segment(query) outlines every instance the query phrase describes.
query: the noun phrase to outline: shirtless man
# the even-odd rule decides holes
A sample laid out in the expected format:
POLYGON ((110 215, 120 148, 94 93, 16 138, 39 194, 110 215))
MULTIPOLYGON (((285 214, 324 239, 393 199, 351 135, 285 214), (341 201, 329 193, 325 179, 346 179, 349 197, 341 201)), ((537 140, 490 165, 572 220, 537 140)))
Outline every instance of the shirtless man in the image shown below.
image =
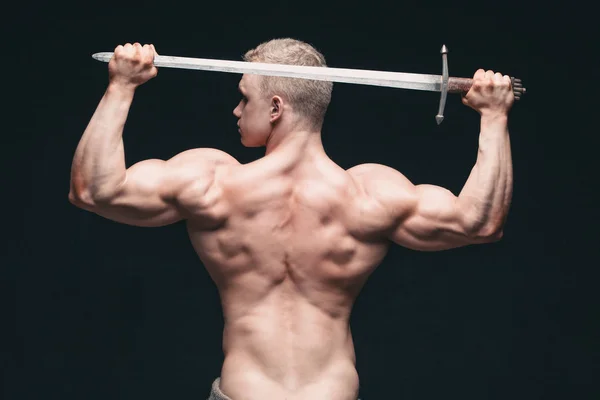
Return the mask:
MULTIPOLYGON (((225 323, 223 337, 224 362, 220 376, 213 381, 211 399, 255 400, 357 400, 359 384, 349 320, 353 303, 365 282, 385 256, 390 243, 422 251, 435 251, 500 240, 512 195, 512 169, 507 117, 514 100, 509 77, 490 71, 477 70, 473 86, 462 101, 482 115, 477 161, 459 196, 443 188, 430 185, 414 185, 398 171, 382 165, 366 164, 344 170, 327 157, 321 142, 321 127, 332 89, 332 83, 252 75, 243 75, 239 85, 242 99, 233 112, 237 119, 242 144, 249 147, 266 146, 265 157, 244 165, 222 151, 205 148, 187 150, 166 161, 150 159, 126 168, 122 132, 136 88, 158 74, 153 62, 154 46, 135 43, 117 47, 109 64, 109 84, 82 137, 74 155, 69 200, 78 207, 121 223, 147 227, 165 226, 185 219, 193 246, 217 286, 222 304, 225 323)), ((270 40, 245 54, 246 61, 324 66, 326 61, 313 47, 293 39, 270 40)))

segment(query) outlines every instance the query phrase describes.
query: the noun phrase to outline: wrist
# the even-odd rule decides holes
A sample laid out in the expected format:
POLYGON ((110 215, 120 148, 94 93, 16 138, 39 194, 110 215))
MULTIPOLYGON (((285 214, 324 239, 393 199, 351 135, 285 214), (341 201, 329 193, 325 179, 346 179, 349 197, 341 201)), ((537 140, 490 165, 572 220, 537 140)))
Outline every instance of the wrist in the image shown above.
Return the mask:
POLYGON ((481 126, 490 126, 507 125, 508 120, 508 116, 506 113, 498 112, 486 112, 481 112, 481 126))
POLYGON ((131 84, 124 84, 120 83, 110 82, 107 88, 107 92, 108 94, 126 98, 132 98, 135 92, 136 86, 131 84))

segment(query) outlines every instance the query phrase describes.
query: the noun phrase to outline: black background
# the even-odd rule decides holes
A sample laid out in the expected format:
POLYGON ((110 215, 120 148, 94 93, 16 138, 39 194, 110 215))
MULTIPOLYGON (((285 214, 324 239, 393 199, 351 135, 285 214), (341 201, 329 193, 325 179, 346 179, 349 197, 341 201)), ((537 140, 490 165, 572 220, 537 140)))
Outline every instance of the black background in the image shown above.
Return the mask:
MULTIPOLYGON (((310 4, 306 3, 169 4, 116 5, 22 4, 18 11, 7 9, 3 19, 3 187, 5 246, 2 265, 3 387, 5 399, 124 399, 205 398, 221 366, 221 309, 215 287, 191 248, 183 223, 157 229, 139 228, 117 224, 72 206, 67 200, 71 156, 107 84, 107 65, 93 60, 90 55, 129 42, 153 43, 160 54, 239 60, 246 50, 274 37, 293 37, 311 43, 324 53, 330 66, 440 74, 440 45, 448 45, 450 75, 469 77, 480 67, 522 78, 529 92, 511 111, 510 124, 514 169, 514 201, 501 242, 436 253, 419 253, 395 246, 357 299, 352 319, 362 399, 503 399, 598 398, 598 361, 597 232, 595 148, 597 129, 593 86, 597 76, 595 23, 581 8, 500 3, 429 5, 369 3, 310 4)), ((443 125, 434 124, 440 94, 336 83, 323 134, 324 145, 331 158, 345 168, 364 162, 378 162, 397 168, 415 183, 435 183, 459 193, 476 158, 479 119, 455 95, 448 97, 443 125)), ((124 133, 127 165, 148 158, 166 158, 193 147, 219 147, 245 163, 263 155, 263 149, 246 149, 240 144, 232 111, 238 101, 238 75, 161 69, 158 77, 138 89, 124 133)))

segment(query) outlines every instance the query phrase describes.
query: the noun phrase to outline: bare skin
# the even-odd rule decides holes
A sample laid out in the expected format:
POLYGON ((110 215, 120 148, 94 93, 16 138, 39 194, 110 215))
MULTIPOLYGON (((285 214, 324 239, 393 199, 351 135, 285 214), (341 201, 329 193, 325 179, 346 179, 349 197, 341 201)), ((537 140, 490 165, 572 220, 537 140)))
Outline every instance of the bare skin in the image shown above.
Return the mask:
POLYGON ((377 164, 360 165, 345 171, 326 156, 319 132, 308 130, 283 97, 261 97, 257 76, 243 76, 239 86, 244 98, 234 111, 244 146, 266 146, 266 156, 244 166, 224 152, 213 149, 190 149, 166 161, 149 159, 125 169, 122 132, 136 88, 158 74, 152 63, 154 46, 136 44, 117 47, 109 66, 109 85, 85 131, 73 159, 70 200, 75 205, 117 222, 140 226, 165 226, 185 219, 192 244, 219 290, 225 319, 223 338, 224 361, 220 385, 222 391, 234 400, 275 399, 306 399, 357 400, 359 383, 349 319, 352 306, 366 280, 384 258, 390 243, 424 251, 436 251, 499 240, 512 196, 512 167, 507 121, 513 98, 509 79, 491 71, 478 70, 474 75, 475 85, 462 101, 482 114, 478 159, 461 193, 457 197, 445 189, 430 185, 414 185, 397 170, 377 164))

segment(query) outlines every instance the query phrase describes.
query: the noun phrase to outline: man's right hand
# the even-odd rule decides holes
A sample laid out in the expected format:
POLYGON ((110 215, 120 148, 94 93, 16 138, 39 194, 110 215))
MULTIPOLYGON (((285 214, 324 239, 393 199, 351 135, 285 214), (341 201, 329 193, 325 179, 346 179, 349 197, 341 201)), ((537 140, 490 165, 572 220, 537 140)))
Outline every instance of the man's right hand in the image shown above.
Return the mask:
POLYGON ((494 116, 498 115, 507 116, 514 102, 514 96, 510 76, 489 70, 478 69, 473 77, 473 85, 466 95, 462 99, 463 103, 477 111, 483 116, 494 116))
POLYGON ((109 81, 110 85, 135 89, 135 88, 153 78, 157 75, 158 71, 153 62, 155 55, 157 55, 155 48, 152 44, 147 44, 143 46, 137 42, 133 44, 118 45, 114 50, 114 54, 109 63, 109 81))

